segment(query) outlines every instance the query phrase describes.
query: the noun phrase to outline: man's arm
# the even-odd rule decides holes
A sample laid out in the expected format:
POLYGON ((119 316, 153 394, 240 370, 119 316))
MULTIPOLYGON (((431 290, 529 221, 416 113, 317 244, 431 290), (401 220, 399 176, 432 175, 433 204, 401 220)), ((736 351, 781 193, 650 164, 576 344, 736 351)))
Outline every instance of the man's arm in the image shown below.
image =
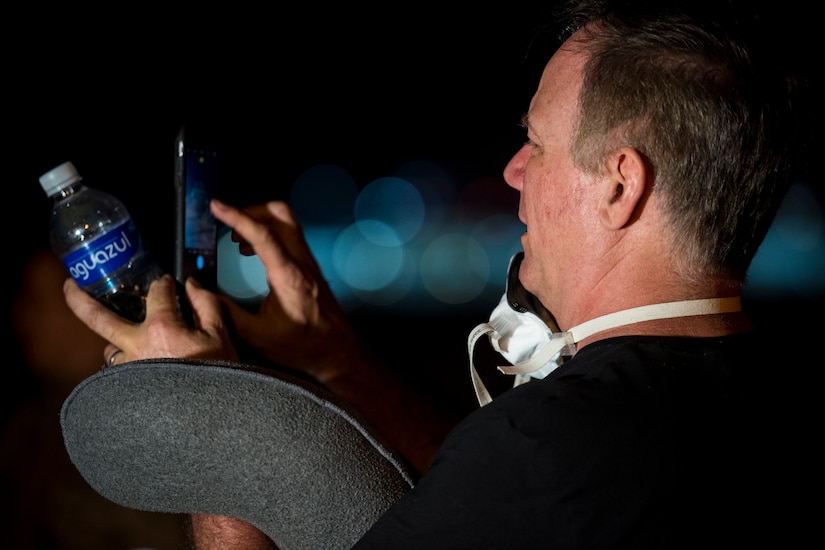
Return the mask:
POLYGON ((200 514, 191 514, 190 519, 190 536, 191 550, 277 550, 277 546, 265 535, 259 530, 247 522, 223 516, 200 514))
POLYGON ((212 201, 212 210, 217 219, 233 229, 232 238, 238 242, 241 255, 258 255, 266 271, 269 293, 256 312, 249 312, 227 299, 224 304, 236 336, 272 363, 306 373, 352 405, 391 447, 398 451, 420 474, 426 471, 433 455, 454 421, 444 417, 434 404, 396 372, 364 349, 326 281, 289 206, 285 202, 275 201, 239 210, 218 201, 212 201))

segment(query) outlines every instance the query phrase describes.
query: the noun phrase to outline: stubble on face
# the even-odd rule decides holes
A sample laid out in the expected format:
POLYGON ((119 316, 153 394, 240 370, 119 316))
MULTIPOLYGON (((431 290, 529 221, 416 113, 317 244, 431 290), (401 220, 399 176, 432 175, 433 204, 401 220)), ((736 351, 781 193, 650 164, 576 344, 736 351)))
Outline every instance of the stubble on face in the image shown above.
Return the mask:
POLYGON ((545 306, 552 308, 561 303, 559 297, 564 293, 571 269, 575 269, 575 257, 581 244, 582 208, 586 200, 585 176, 574 166, 570 153, 570 144, 578 119, 578 96, 581 83, 584 56, 569 40, 559 49, 546 66, 525 120, 532 150, 525 164, 521 193, 520 215, 528 230, 522 237, 525 259, 521 267, 520 278, 526 289, 536 294, 545 306))

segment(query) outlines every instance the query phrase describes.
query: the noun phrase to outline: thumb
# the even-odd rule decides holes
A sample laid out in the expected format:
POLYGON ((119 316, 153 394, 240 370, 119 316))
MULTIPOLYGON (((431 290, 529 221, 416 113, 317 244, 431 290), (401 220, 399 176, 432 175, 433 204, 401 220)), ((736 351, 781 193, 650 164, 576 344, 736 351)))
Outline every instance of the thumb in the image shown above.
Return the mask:
POLYGON ((202 287, 196 279, 189 277, 185 283, 185 289, 186 297, 191 307, 194 318, 196 328, 212 333, 216 330, 220 331, 225 329, 225 324, 222 313, 220 300, 214 293, 202 287))

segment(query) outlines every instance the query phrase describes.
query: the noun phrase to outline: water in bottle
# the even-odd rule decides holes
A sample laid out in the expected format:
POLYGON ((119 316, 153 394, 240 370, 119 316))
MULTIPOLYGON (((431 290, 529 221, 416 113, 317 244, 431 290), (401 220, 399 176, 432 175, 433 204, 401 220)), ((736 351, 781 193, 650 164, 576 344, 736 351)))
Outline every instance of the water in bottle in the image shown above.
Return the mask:
POLYGON ((39 180, 44 191, 53 201, 50 223, 50 242, 53 250, 61 258, 69 273, 81 288, 119 315, 137 322, 142 321, 145 316, 145 299, 150 282, 164 274, 145 248, 137 227, 123 203, 113 195, 85 185, 73 164, 65 162, 41 176, 39 180))

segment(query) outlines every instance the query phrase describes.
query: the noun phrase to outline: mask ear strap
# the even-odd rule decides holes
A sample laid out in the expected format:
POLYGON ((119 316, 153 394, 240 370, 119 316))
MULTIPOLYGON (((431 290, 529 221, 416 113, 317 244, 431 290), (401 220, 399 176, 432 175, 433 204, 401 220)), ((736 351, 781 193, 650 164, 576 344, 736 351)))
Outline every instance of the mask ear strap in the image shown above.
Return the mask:
MULTIPOLYGON (((672 302, 648 305, 612 313, 591 320, 576 326, 565 332, 556 332, 551 335, 551 339, 532 357, 528 360, 512 366, 499 366, 498 371, 510 375, 526 375, 539 369, 558 354, 573 356, 576 351, 576 343, 599 332, 612 328, 647 321, 671 318, 736 312, 741 311, 741 297, 717 298, 672 302)), ((492 399, 480 379, 473 363, 472 354, 476 341, 480 336, 495 331, 487 322, 475 328, 468 341, 471 369, 471 375, 478 400, 482 406, 489 403, 492 399)))
POLYGON ((498 369, 502 373, 510 375, 529 374, 541 368, 555 357, 560 355, 569 357, 574 354, 576 349, 573 331, 567 332, 556 332, 551 335, 551 339, 542 347, 537 354, 525 361, 512 366, 499 366, 498 369))
POLYGON ((605 315, 578 325, 570 330, 576 343, 599 332, 612 328, 647 321, 672 318, 737 312, 741 311, 741 298, 737 296, 728 298, 714 298, 672 302, 642 306, 605 315))
POLYGON ((566 346, 570 355, 575 354, 575 344, 588 337, 605 330, 631 324, 647 321, 671 318, 724 313, 741 311, 741 302, 740 297, 719 299, 707 299, 662 303, 638 307, 605 315, 580 324, 566 332, 553 334, 551 340, 540 350, 538 354, 529 360, 513 366, 502 366, 498 369, 504 374, 526 374, 534 371, 566 346))
POLYGON ((474 349, 477 342, 482 336, 496 332, 493 326, 489 323, 481 323, 472 330, 468 338, 468 353, 470 361, 470 371, 471 379, 477 399, 480 405, 483 406, 491 402, 492 398, 489 393, 480 377, 474 364, 474 349))

